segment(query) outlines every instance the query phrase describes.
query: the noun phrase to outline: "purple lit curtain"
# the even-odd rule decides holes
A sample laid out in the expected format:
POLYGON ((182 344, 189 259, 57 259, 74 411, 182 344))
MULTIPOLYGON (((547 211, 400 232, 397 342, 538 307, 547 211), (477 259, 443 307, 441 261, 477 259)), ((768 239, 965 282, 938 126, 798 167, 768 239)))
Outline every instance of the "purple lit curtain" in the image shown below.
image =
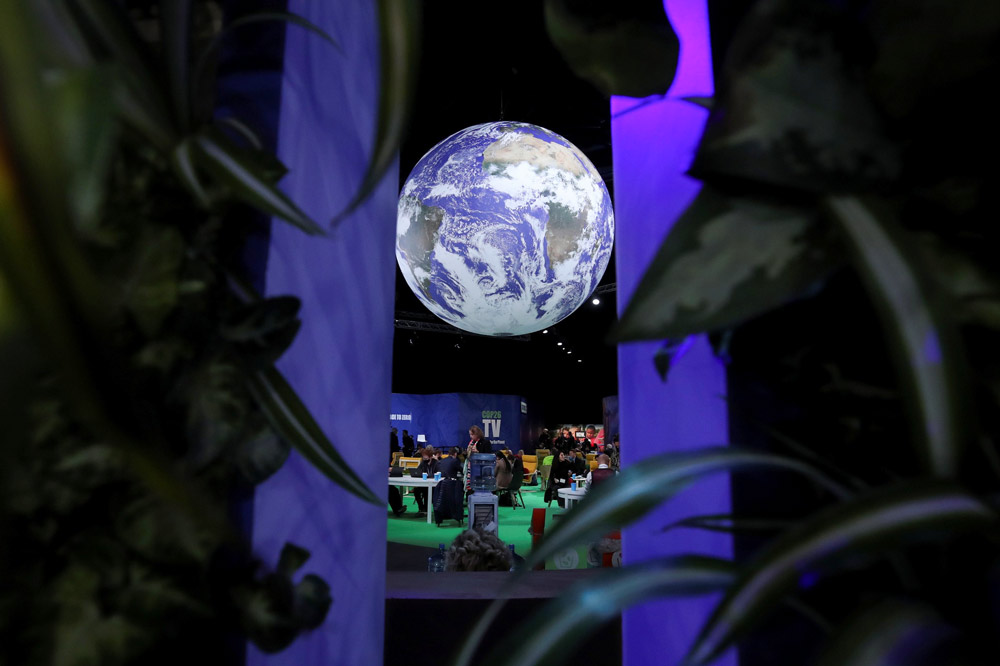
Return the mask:
MULTIPOLYGON (((282 222, 273 222, 265 287, 269 295, 294 294, 303 301, 301 333, 278 365, 350 466, 381 496, 386 496, 387 455, 371 456, 372 449, 386 450, 387 416, 390 410, 394 283, 394 234, 398 172, 392 169, 371 199, 324 238, 310 237, 282 222)), ((341 50, 298 26, 287 27, 278 137, 278 156, 291 170, 281 185, 312 217, 325 225, 350 199, 362 177, 373 144, 378 96, 378 34, 374 3, 364 0, 317 2, 291 0, 288 9, 311 20, 335 38, 341 50)), ((247 658, 248 664, 381 664, 383 649, 386 507, 367 504, 336 486, 293 452, 286 466, 256 490, 252 538, 256 553, 274 564, 287 540, 311 550, 312 556, 299 573, 318 573, 332 585, 333 604, 325 623, 277 655, 266 655, 250 645, 247 658)))
MULTIPOLYGON (((665 100, 651 102, 629 98, 611 99, 616 219, 616 259, 619 308, 623 309, 660 244, 673 223, 699 191, 700 184, 684 174, 691 161, 707 115, 705 110, 680 99, 686 96, 711 96, 713 88, 707 7, 705 0, 666 0, 665 7, 682 45, 676 78, 665 100)), ((725 372, 703 335, 698 337, 672 365, 666 384, 659 379, 652 360, 660 342, 619 345, 619 405, 623 467, 633 465, 654 454, 728 443, 725 372)), ((660 528, 680 518, 697 514, 729 513, 730 507, 728 475, 704 480, 623 532, 623 554, 627 564, 679 553, 698 553, 732 558, 732 545, 729 536, 694 530, 674 530, 663 534, 660 528)), ((717 599, 698 598, 690 600, 652 602, 626 611, 623 618, 623 654, 626 666, 680 663, 717 599)), ((717 663, 729 665, 737 663, 732 650, 717 663)))

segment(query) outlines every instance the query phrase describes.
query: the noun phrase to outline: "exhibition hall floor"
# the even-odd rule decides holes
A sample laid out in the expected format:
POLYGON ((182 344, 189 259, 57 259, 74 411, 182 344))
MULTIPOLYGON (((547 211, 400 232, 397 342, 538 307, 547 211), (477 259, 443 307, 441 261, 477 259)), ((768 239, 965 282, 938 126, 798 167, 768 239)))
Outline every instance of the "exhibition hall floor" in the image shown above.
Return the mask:
MULTIPOLYGON (((415 501, 410 493, 404 496, 404 504, 407 508, 407 512, 396 518, 387 507, 388 521, 387 533, 388 549, 387 569, 392 570, 417 570, 426 567, 426 558, 443 542, 447 548, 451 542, 466 526, 454 520, 445 520, 439 528, 434 522, 427 524, 425 515, 418 516, 415 501)), ((516 554, 526 558, 531 549, 531 537, 529 530, 533 509, 538 508, 546 509, 545 531, 551 528, 554 515, 564 512, 554 500, 548 508, 544 501, 544 493, 540 486, 522 486, 521 492, 526 508, 499 507, 499 537, 505 544, 514 544, 516 554)), ((584 568, 586 563, 584 558, 577 567, 584 568)))

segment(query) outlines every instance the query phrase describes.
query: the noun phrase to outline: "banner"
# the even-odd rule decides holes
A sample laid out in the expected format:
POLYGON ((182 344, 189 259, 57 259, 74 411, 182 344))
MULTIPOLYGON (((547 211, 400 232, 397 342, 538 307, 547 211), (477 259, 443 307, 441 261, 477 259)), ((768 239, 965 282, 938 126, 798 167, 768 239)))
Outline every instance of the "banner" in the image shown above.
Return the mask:
POLYGON ((425 436, 425 444, 446 450, 454 445, 463 448, 469 443, 469 428, 474 425, 479 426, 493 445, 494 449, 509 448, 516 452, 530 444, 534 449, 534 443, 527 440, 522 433, 522 422, 526 422, 529 410, 527 401, 522 396, 466 393, 422 394, 404 394, 392 393, 390 425, 398 429, 401 444, 403 429, 407 430, 417 443, 420 435, 425 436))

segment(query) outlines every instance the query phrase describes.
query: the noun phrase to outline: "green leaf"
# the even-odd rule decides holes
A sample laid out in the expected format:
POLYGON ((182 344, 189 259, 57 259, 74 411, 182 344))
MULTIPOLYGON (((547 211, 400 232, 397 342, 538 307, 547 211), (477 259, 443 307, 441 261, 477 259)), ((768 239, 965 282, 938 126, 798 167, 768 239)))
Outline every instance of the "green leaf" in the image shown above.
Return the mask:
POLYGON ((740 25, 727 52, 716 95, 716 102, 691 169, 695 177, 737 179, 812 192, 839 191, 894 181, 900 172, 899 152, 881 126, 882 122, 868 95, 864 74, 855 63, 864 61, 866 37, 830 3, 803 3, 792 0, 768 0, 756 3, 740 25))
POLYGON ((297 620, 304 629, 312 630, 318 628, 325 618, 333 601, 330 591, 330 586, 321 578, 314 574, 308 574, 295 586, 294 607, 294 613, 297 620))
MULTIPOLYGON (((970 89, 968 82, 996 76, 996 59, 992 51, 1000 25, 1000 6, 995 3, 924 2, 918 8, 907 3, 880 0, 873 3, 866 16, 876 47, 876 54, 870 72, 871 89, 881 108, 894 120, 909 124, 914 129, 927 127, 919 121, 928 111, 936 114, 950 109, 950 100, 956 92, 964 92, 964 103, 951 111, 956 115, 952 119, 934 118, 947 126, 953 120, 967 117, 969 106, 977 104, 989 91, 970 89)), ((948 132, 949 128, 940 126, 940 131, 948 132)), ((914 138, 921 141, 918 133, 914 138)))
POLYGON ((845 561, 857 562, 858 558, 891 552, 906 542, 922 540, 946 540, 963 531, 978 530, 997 533, 1000 526, 996 514, 980 500, 954 485, 942 483, 913 482, 901 484, 849 500, 820 513, 806 523, 785 533, 752 560, 709 619, 687 657, 686 664, 707 664, 759 622, 795 588, 802 575, 826 572, 845 561))
POLYGON ((673 81, 676 72, 680 47, 679 40, 664 11, 663 4, 654 0, 625 3, 583 3, 566 0, 545 0, 545 24, 550 39, 575 74, 593 85, 604 94, 643 97, 665 93, 673 81))
POLYGON ((697 96, 687 96, 682 98, 682 100, 708 110, 713 110, 715 103, 715 97, 697 96))
POLYGON ((769 532, 785 530, 793 524, 789 521, 745 518, 736 516, 732 514, 708 514, 688 517, 674 522, 662 528, 663 532, 678 528, 695 528, 727 533, 738 532, 769 532))
POLYGON ((623 609, 646 601, 667 597, 687 597, 717 592, 729 586, 735 578, 734 567, 727 561, 703 556, 687 555, 646 562, 638 565, 607 570, 596 576, 576 585, 562 595, 551 600, 532 614, 511 634, 519 637, 517 641, 510 642, 505 650, 495 650, 484 663, 488 666, 503 664, 540 664, 553 665, 565 663, 579 645, 581 632, 594 632, 602 624, 619 615, 623 609))
POLYGON ((191 70, 190 55, 190 44, 192 24, 192 0, 161 0, 159 4, 160 14, 161 37, 169 92, 176 125, 185 134, 190 128, 192 116, 190 103, 191 91, 191 83, 189 76, 191 70))
POLYGON ((205 74, 209 61, 227 36, 238 28, 266 22, 281 22, 300 27, 320 37, 331 45, 343 55, 343 50, 339 44, 331 35, 315 24, 301 16, 292 13, 280 11, 268 11, 264 12, 256 12, 238 17, 224 26, 201 51, 197 57, 192 71, 191 78, 196 87, 200 87, 202 78, 205 74))
POLYGON ((107 189, 106 184, 117 129, 113 112, 113 103, 105 91, 113 84, 108 70, 92 68, 77 70, 62 70, 52 81, 55 123, 65 155, 68 173, 67 189, 69 209, 78 230, 92 237, 96 236, 96 217, 103 203, 107 189))
MULTIPOLYGON (((288 458, 291 448, 289 442, 278 436, 265 421, 247 428, 244 440, 234 452, 233 463, 246 481, 252 485, 260 484, 280 469, 288 458)), ((253 423, 256 419, 252 414, 248 419, 253 423)))
POLYGON ((236 342, 244 342, 264 338, 275 331, 282 329, 296 321, 302 303, 298 298, 286 296, 265 299, 243 306, 226 318, 220 332, 224 338, 236 342))
POLYGON ((345 209, 334 217, 331 224, 335 225, 345 218, 368 198, 397 157, 397 151, 402 142, 409 112, 417 83, 417 67, 419 59, 420 5, 409 0, 379 0, 380 46, 380 95, 377 128, 374 146, 368 166, 356 193, 345 209))
POLYGON ((181 183, 185 185, 200 205, 207 208, 210 204, 210 198, 199 177, 194 161, 191 138, 189 137, 178 143, 171 154, 171 164, 181 183))
POLYGON ((120 70, 125 84, 116 88, 114 94, 125 118, 150 139, 161 150, 169 152, 177 142, 177 128, 171 120, 168 111, 167 99, 151 53, 118 3, 101 0, 72 0, 72 7, 82 29, 94 35, 120 70))
POLYGON ((618 341, 679 338, 695 333, 732 326, 783 304, 814 288, 828 275, 839 260, 839 247, 833 244, 811 210, 752 199, 728 197, 706 186, 674 225, 635 291, 613 334, 618 341))
POLYGON ((146 336, 155 336, 165 320, 177 305, 178 295, 178 276, 185 252, 185 242, 181 233, 174 227, 158 227, 146 224, 141 229, 141 235, 133 252, 133 271, 128 282, 124 287, 125 304, 146 336))
POLYGON ((287 541, 281 552, 277 568, 277 572, 288 577, 292 577, 294 573, 300 569, 310 557, 310 552, 303 548, 287 541))
POLYGON ((248 371, 248 385, 256 401, 277 433, 287 441, 321 472, 341 487, 362 499, 378 506, 385 504, 356 474, 335 449, 282 375, 274 367, 263 370, 248 371))
POLYGON ((817 666, 898 666, 903 664, 915 666, 941 664, 942 655, 936 648, 957 634, 955 628, 947 624, 940 615, 928 607, 911 602, 891 600, 881 602, 850 618, 823 648, 817 666))
POLYGON ((973 417, 968 412, 972 403, 967 394, 967 369, 959 333, 951 318, 950 307, 938 301, 936 295, 924 285, 916 253, 909 248, 908 238, 873 207, 855 197, 837 196, 825 201, 829 211, 846 238, 855 258, 855 264, 867 286, 891 341, 888 346, 892 350, 916 436, 928 469, 937 476, 952 476, 957 473, 962 451, 968 439, 968 426, 973 417))
POLYGON ((194 136, 193 141, 199 161, 208 172, 231 189, 235 197, 250 204, 267 213, 282 218, 310 234, 321 235, 325 232, 270 180, 267 171, 248 152, 238 147, 218 131, 207 130, 194 136))
POLYGON ((839 498, 849 496, 848 491, 812 466, 790 458, 727 447, 713 447, 678 453, 670 453, 647 458, 623 471, 615 477, 590 490, 572 510, 565 513, 553 529, 547 533, 526 559, 524 568, 529 570, 561 550, 593 539, 636 520, 698 479, 709 474, 758 467, 782 468, 804 474, 839 498))

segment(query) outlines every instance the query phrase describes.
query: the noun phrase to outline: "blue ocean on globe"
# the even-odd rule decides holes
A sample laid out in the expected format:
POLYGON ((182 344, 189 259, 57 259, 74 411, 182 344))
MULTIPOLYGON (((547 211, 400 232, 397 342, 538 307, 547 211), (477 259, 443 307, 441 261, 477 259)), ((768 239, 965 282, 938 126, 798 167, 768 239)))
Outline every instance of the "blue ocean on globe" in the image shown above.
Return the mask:
POLYGON ((595 167, 579 149, 557 134, 532 124, 499 121, 465 128, 437 144, 416 164, 403 187, 398 204, 396 257, 408 285, 427 308, 443 320, 463 330, 484 335, 507 336, 527 334, 556 324, 577 309, 595 290, 610 260, 614 237, 614 215, 609 194, 595 167))

